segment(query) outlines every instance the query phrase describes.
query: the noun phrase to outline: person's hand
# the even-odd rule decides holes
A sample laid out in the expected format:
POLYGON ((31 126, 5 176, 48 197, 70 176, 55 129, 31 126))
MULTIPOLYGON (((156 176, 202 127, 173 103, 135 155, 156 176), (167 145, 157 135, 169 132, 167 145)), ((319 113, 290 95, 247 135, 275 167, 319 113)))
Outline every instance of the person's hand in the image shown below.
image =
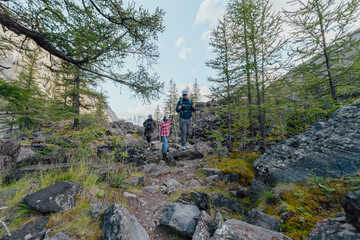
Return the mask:
POLYGON ((179 105, 178 109, 179 111, 182 107, 183 106, 179 105))
POLYGON ((195 104, 192 104, 192 108, 195 108, 195 104))

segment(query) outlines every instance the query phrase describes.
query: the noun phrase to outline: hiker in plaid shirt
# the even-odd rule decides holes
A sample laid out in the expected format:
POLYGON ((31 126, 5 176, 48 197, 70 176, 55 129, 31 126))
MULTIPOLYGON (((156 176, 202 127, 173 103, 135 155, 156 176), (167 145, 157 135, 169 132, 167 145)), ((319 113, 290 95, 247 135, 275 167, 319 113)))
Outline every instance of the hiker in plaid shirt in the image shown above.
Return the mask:
POLYGON ((166 155, 167 149, 167 140, 170 134, 170 129, 171 125, 174 123, 174 119, 173 115, 171 120, 170 122, 168 116, 166 116, 165 115, 164 120, 159 126, 159 129, 161 134, 160 135, 163 141, 163 145, 161 151, 163 154, 163 156, 166 155))

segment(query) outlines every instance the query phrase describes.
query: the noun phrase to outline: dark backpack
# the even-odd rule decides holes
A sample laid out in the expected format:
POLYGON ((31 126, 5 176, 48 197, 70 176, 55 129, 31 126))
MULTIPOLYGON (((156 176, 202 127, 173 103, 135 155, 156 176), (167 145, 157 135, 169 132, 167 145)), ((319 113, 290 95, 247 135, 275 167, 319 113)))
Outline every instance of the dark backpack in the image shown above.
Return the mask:
POLYGON ((149 120, 146 126, 146 130, 149 131, 153 130, 152 129, 152 120, 149 120))

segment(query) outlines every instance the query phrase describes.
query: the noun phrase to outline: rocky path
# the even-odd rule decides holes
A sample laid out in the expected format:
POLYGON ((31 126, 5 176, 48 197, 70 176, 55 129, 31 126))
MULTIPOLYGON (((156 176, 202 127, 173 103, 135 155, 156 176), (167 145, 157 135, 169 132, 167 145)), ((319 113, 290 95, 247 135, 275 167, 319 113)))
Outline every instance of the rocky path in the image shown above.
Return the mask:
POLYGON ((171 198, 171 194, 175 194, 176 191, 187 191, 193 188, 198 188, 200 184, 194 172, 194 170, 199 162, 199 160, 178 160, 176 166, 169 167, 162 161, 158 164, 151 164, 145 165, 143 170, 144 176, 144 186, 141 194, 128 193, 124 193, 124 195, 127 199, 128 209, 137 218, 139 222, 150 234, 151 239, 163 240, 167 240, 171 239, 168 232, 158 228, 163 214, 163 209, 165 205, 172 203, 174 199, 171 198))

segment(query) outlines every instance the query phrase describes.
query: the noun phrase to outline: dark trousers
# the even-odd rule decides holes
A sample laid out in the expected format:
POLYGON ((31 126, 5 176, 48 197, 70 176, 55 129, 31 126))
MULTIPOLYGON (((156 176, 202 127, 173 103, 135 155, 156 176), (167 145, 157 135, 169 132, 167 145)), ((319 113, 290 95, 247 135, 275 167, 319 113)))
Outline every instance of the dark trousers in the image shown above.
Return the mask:
POLYGON ((191 129, 191 127, 192 119, 186 119, 180 118, 179 123, 179 125, 181 133, 181 138, 182 146, 185 146, 187 141, 188 141, 191 129))

